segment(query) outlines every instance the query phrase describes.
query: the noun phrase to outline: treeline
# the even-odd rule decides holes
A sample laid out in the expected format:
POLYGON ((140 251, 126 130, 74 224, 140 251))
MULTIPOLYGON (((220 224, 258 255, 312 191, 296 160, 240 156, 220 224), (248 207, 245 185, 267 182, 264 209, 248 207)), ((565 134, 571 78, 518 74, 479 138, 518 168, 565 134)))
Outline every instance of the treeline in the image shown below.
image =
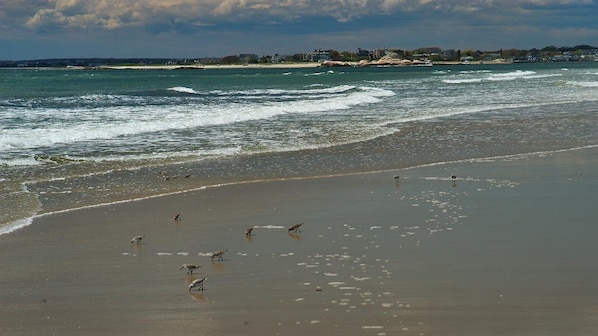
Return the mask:
MULTIPOLYGON (((330 60, 337 61, 353 62, 363 60, 375 60, 390 52, 400 55, 406 59, 426 58, 432 61, 458 61, 466 58, 474 60, 486 60, 499 58, 523 61, 560 60, 576 60, 580 58, 598 59, 598 47, 587 45, 579 45, 571 47, 563 46, 564 47, 549 46, 539 49, 534 48, 529 50, 511 49, 489 51, 471 50, 443 50, 437 47, 430 47, 411 50, 392 49, 364 50, 359 48, 357 52, 329 50, 318 50, 318 53, 326 52, 330 60)), ((68 58, 0 61, 0 68, 43 67, 88 67, 134 65, 194 65, 261 63, 300 62, 314 61, 309 57, 312 53, 307 52, 290 55, 267 55, 259 56, 252 54, 231 55, 218 58, 182 58, 178 59, 168 58, 68 58)))
POLYGON ((42 59, 11 61, 0 61, 0 67, 65 67, 69 66, 76 67, 113 66, 120 65, 163 65, 174 60, 171 58, 57 58, 55 59, 42 59))

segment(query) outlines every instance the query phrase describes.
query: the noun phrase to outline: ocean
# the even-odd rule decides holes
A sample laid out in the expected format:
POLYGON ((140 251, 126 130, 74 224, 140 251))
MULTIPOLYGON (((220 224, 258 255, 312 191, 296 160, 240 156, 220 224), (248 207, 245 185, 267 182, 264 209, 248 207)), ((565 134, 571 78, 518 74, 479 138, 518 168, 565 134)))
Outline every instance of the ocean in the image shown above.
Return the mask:
POLYGON ((0 75, 0 234, 6 234, 30 224, 36 216, 86 207, 176 193, 211 186, 262 180, 299 178, 386 170, 396 172, 409 167, 454 161, 598 146, 598 62, 542 63, 499 65, 436 65, 432 67, 303 68, 299 69, 261 68, 186 70, 90 70, 56 69, 1 69, 0 75))

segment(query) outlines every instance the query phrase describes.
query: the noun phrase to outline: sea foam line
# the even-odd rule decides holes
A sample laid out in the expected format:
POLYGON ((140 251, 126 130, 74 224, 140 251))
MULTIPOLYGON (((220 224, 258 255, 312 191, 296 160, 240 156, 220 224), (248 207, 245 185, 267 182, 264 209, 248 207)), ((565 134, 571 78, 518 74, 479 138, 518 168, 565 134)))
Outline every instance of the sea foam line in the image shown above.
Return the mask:
MULTIPOLYGON (((41 214, 36 214, 30 217, 10 222, 6 225, 0 228, 0 235, 10 233, 27 226, 31 225, 35 219, 62 213, 66 213, 75 211, 112 205, 140 201, 162 197, 215 188, 238 185, 254 183, 281 181, 300 180, 359 175, 382 173, 397 171, 399 168, 363 172, 331 174, 303 177, 290 177, 284 178, 262 179, 247 181, 222 183, 166 193, 130 199, 108 202, 82 206, 68 209, 53 211, 41 214)), ((459 160, 438 162, 403 168, 399 170, 409 170, 458 163, 465 163, 484 162, 484 160, 493 160, 497 161, 505 159, 523 159, 535 156, 549 155, 555 153, 560 153, 588 149, 598 148, 598 145, 588 145, 584 146, 556 150, 525 153, 479 158, 472 158, 459 160)))

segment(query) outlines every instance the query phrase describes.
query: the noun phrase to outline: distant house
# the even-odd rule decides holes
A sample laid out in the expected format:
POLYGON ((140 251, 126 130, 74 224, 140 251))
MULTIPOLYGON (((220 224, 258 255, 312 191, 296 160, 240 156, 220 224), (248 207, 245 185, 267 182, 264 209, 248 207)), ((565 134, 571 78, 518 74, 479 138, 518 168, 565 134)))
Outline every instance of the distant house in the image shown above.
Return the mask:
POLYGON ((375 59, 379 59, 383 57, 387 54, 387 50, 385 49, 375 49, 377 50, 373 50, 370 54, 370 58, 375 59))
POLYGON ((288 56, 287 55, 283 55, 275 54, 276 55, 272 56, 271 61, 273 63, 277 63, 286 62, 288 60, 288 56))
POLYGON ((357 55, 359 57, 369 57, 370 55, 370 51, 365 49, 358 48, 357 55))
POLYGON ((460 52, 452 49, 448 49, 450 50, 445 50, 441 51, 438 55, 439 59, 447 61, 454 60, 456 60, 460 58, 460 52))
POLYGON ((314 50, 314 52, 305 54, 304 59, 305 61, 314 62, 318 62, 320 63, 331 60, 331 56, 329 52, 327 51, 318 50, 314 50))
POLYGON ((258 55, 254 54, 239 54, 239 58, 242 62, 247 63, 256 63, 258 60, 258 55))

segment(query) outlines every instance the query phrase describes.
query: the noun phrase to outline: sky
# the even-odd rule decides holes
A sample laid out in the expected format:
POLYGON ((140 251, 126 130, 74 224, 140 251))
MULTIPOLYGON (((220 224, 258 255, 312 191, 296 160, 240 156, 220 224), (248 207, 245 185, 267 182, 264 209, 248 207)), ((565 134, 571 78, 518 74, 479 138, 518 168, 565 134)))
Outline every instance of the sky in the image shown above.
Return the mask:
POLYGON ((307 0, 17 0, 0 0, 0 60, 21 60, 51 58, 125 58, 130 57, 183 58, 221 57, 249 53, 260 55, 291 54, 309 52, 317 49, 355 52, 359 48, 371 50, 380 48, 412 50, 424 47, 438 47, 442 49, 476 50, 523 49, 570 46, 585 44, 598 46, 598 0, 307 0))

